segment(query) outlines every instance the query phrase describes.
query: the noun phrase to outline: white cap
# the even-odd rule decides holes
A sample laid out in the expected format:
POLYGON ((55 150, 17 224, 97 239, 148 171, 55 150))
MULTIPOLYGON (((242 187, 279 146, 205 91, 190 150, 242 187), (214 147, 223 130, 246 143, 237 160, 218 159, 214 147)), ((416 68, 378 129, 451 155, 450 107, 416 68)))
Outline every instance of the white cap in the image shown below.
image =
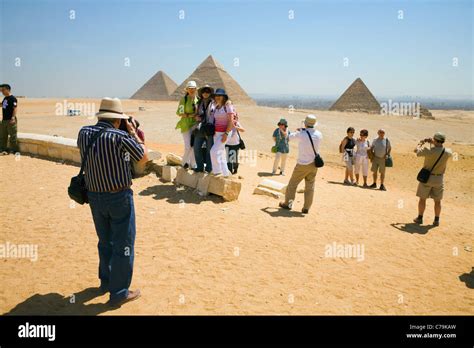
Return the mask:
POLYGON ((195 81, 191 80, 192 81, 188 81, 186 85, 186 88, 197 88, 197 85, 195 81))

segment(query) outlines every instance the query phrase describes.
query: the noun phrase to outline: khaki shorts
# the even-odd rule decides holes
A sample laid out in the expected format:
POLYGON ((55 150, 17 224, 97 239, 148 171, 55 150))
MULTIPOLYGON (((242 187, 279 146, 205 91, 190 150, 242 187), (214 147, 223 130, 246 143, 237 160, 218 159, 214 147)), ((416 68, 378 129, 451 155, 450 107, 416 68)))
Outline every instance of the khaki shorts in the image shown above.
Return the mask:
POLYGON ((419 183, 416 195, 423 199, 431 198, 435 200, 441 200, 443 197, 444 187, 444 183, 440 177, 435 177, 431 176, 427 183, 419 183))
POLYGON ((374 155, 371 166, 371 171, 375 173, 378 170, 381 174, 385 174, 385 158, 375 157, 374 155))

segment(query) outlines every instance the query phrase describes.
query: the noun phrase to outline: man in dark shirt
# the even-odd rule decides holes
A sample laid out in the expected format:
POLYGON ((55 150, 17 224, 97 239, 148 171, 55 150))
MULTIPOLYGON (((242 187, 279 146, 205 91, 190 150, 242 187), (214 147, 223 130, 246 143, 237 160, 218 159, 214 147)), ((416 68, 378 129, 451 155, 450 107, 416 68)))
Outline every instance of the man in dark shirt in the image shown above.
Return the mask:
POLYGON ((119 306, 126 302, 136 299, 141 295, 139 290, 133 291, 129 290, 132 280, 134 257, 134 245, 136 232, 131 170, 132 162, 142 165, 148 160, 146 147, 136 133, 136 129, 128 121, 129 117, 123 113, 120 99, 104 98, 101 102, 99 111, 97 115, 99 121, 96 125, 82 127, 78 136, 78 144, 82 159, 88 153, 84 168, 85 180, 90 206, 95 227, 99 240, 98 246, 99 256, 99 276, 101 283, 100 289, 104 292, 110 292, 110 305, 119 306), (118 129, 122 121, 127 121, 127 131, 118 129), (97 136, 95 143, 92 139, 97 136))
POLYGON ((0 155, 6 155, 10 152, 15 153, 18 151, 17 134, 17 100, 11 93, 11 86, 7 84, 2 84, 0 87, 1 91, 4 96, 2 103, 2 120, 0 130, 0 155), (8 143, 8 137, 10 137, 10 148, 7 147, 8 143))

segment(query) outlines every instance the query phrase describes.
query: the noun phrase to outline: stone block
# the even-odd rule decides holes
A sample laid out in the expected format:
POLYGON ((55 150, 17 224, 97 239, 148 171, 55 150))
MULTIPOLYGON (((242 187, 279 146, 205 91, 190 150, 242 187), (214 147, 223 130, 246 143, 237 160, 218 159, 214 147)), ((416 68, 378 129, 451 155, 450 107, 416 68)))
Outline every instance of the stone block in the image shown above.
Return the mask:
POLYGON ((176 178, 177 172, 176 168, 174 166, 164 165, 162 171, 162 179, 165 181, 171 182, 176 178))
POLYGON ((198 183, 200 173, 195 173, 191 170, 184 169, 182 166, 177 169, 176 182, 179 184, 187 186, 192 188, 196 188, 198 183))
POLYGON ((228 201, 232 201, 237 200, 240 193, 241 187, 241 183, 222 176, 211 176, 209 182, 208 188, 208 192, 221 196, 224 200, 228 201))
POLYGON ((258 187, 265 188, 275 191, 280 192, 284 194, 286 192, 287 184, 285 184, 269 179, 265 179, 260 183, 259 182, 258 187))
POLYGON ((281 192, 273 190, 263 187, 256 187, 253 193, 253 194, 264 195, 272 197, 278 199, 283 197, 284 196, 281 192))
POLYGON ((182 157, 179 156, 175 154, 171 153, 169 153, 168 155, 167 153, 166 160, 168 165, 181 166, 182 162, 182 157))

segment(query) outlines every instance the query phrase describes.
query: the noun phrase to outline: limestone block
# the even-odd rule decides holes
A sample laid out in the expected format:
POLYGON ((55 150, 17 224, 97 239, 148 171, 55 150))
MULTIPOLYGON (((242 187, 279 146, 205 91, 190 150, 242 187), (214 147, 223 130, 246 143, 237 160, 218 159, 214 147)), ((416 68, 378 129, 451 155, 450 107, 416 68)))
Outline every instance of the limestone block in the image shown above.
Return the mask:
POLYGON ((168 165, 172 165, 179 166, 182 164, 182 157, 179 156, 175 154, 171 153, 169 153, 168 155, 167 153, 166 160, 168 165))
POLYGON ((195 173, 191 170, 184 169, 183 167, 179 167, 177 171, 176 180, 177 183, 193 188, 196 188, 198 183, 200 173, 195 173))
POLYGON ((264 195, 279 199, 279 198, 283 197, 283 194, 281 192, 273 190, 263 187, 256 187, 253 193, 254 194, 264 195))
POLYGON ((211 176, 208 187, 208 192, 218 195, 222 197, 227 201, 232 201, 237 200, 240 193, 241 187, 241 183, 222 176, 211 176))
POLYGON ((58 147, 51 144, 48 144, 47 147, 47 156, 54 159, 61 159, 61 149, 58 147))
MULTIPOLYGON (((32 154, 38 154, 38 144, 30 143, 28 143, 27 146, 27 150, 25 152, 32 154)), ((21 151, 21 148, 20 149, 21 151)))
POLYGON ((158 160, 152 160, 148 162, 147 163, 147 167, 146 171, 150 173, 152 172, 156 174, 157 176, 161 177, 162 175, 163 168, 166 164, 158 160))
POLYGON ((285 184, 269 179, 265 179, 260 183, 259 182, 258 187, 265 188, 275 191, 280 192, 284 194, 286 192, 287 184, 285 184))
POLYGON ((200 174, 202 174, 199 179, 197 185, 197 190, 203 195, 208 195, 209 191, 208 191, 210 180, 212 177, 211 175, 203 173, 200 174))
POLYGON ((48 148, 46 144, 38 144, 38 155, 48 157, 48 148))
POLYGON ((176 178, 177 172, 176 168, 174 166, 164 165, 162 171, 162 179, 165 181, 171 182, 172 181, 176 178))

